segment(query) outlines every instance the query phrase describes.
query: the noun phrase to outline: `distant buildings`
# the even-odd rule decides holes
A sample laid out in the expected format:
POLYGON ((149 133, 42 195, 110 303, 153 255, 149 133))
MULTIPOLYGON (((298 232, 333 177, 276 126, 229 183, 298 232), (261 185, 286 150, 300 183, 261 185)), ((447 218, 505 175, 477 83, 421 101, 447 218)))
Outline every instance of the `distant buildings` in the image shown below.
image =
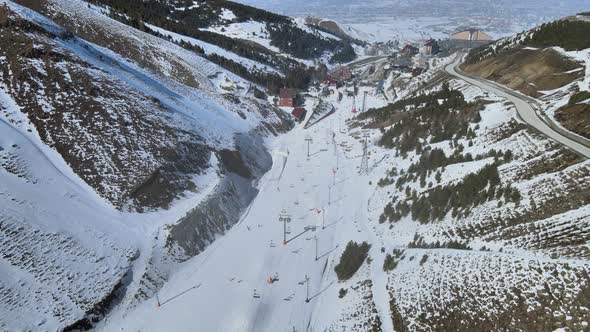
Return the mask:
POLYGON ((430 39, 425 42, 420 51, 423 55, 425 55, 429 56, 438 54, 440 51, 440 47, 437 41, 433 39, 430 39))
POLYGON ((477 29, 468 29, 458 32, 457 32, 451 35, 451 39, 453 40, 472 41, 491 41, 492 37, 477 29))
POLYGON ((283 88, 280 90, 279 99, 279 106, 284 107, 294 107, 297 105, 299 97, 299 91, 298 89, 290 88, 283 88))
POLYGON ((333 80, 341 82, 350 80, 352 77, 352 71, 349 67, 345 66, 338 66, 330 72, 329 77, 333 80))
POLYGON ((408 44, 404 46, 400 52, 401 57, 402 56, 411 57, 419 53, 419 49, 412 45, 408 44))

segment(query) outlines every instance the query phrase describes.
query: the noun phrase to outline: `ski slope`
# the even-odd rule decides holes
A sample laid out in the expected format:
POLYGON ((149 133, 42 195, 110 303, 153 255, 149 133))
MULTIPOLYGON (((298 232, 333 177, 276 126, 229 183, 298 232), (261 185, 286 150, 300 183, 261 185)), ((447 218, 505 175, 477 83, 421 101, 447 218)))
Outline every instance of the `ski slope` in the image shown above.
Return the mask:
POLYGON ((158 331, 194 331, 197 325, 199 331, 244 331, 325 330, 339 313, 337 293, 340 287, 333 270, 347 242, 369 240, 366 227, 359 227, 357 221, 366 220, 367 201, 358 197, 368 197, 368 178, 358 174, 362 145, 350 137, 348 131, 340 131, 346 118, 351 115, 349 101, 344 101, 334 114, 307 131, 300 126, 274 142, 273 167, 261 181, 259 194, 242 219, 228 234, 216 241, 201 254, 190 261, 166 283, 157 296, 128 312, 117 312, 99 327, 106 332, 120 326, 125 330, 158 331), (283 244, 283 223, 279 222, 279 216, 283 210, 291 216, 291 222, 287 224, 287 245, 283 244), (312 137, 309 159, 305 138, 312 137), (267 281, 277 272, 280 280, 271 284, 267 281), (307 286, 309 286, 309 302, 306 302, 307 286), (305 284, 306 274, 309 278, 309 285, 305 284), (344 150, 341 145, 353 147, 344 150), (255 291, 261 298, 254 298, 255 291), (310 226, 317 229, 306 231, 310 226))

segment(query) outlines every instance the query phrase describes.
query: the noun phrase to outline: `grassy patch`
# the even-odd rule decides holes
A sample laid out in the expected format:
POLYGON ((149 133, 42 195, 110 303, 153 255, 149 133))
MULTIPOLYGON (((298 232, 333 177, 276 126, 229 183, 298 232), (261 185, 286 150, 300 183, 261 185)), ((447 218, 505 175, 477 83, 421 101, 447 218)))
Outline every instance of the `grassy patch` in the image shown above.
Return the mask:
POLYGON ((579 91, 570 97, 569 101, 569 105, 573 105, 583 101, 590 99, 590 91, 579 91))

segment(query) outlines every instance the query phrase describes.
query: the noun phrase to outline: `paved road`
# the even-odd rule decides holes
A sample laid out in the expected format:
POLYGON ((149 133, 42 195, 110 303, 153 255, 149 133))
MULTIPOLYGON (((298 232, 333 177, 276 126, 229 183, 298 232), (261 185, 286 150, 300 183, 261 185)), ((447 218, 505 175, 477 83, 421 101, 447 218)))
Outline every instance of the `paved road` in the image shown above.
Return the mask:
POLYGON ((573 150, 586 158, 590 158, 590 141, 577 136, 562 129, 553 124, 543 121, 535 111, 536 104, 533 99, 516 92, 490 81, 466 75, 457 68, 463 56, 457 56, 454 62, 448 65, 445 69, 448 73, 459 78, 484 90, 497 95, 510 101, 516 106, 518 114, 525 122, 539 131, 543 134, 557 141, 573 150))

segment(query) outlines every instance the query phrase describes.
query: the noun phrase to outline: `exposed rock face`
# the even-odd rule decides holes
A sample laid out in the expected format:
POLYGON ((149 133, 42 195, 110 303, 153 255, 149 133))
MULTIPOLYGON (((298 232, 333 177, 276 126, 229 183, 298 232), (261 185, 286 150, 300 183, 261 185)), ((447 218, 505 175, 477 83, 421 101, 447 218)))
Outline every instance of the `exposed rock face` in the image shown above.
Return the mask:
POLYGON ((203 203, 191 211, 175 225, 171 228, 169 241, 177 243, 188 257, 196 255, 219 235, 230 229, 239 219, 240 215, 256 196, 258 191, 253 185, 253 181, 269 170, 272 165, 272 157, 261 147, 262 141, 254 140, 246 136, 242 136, 237 139, 238 151, 222 151, 218 153, 224 175, 213 194, 203 203))

